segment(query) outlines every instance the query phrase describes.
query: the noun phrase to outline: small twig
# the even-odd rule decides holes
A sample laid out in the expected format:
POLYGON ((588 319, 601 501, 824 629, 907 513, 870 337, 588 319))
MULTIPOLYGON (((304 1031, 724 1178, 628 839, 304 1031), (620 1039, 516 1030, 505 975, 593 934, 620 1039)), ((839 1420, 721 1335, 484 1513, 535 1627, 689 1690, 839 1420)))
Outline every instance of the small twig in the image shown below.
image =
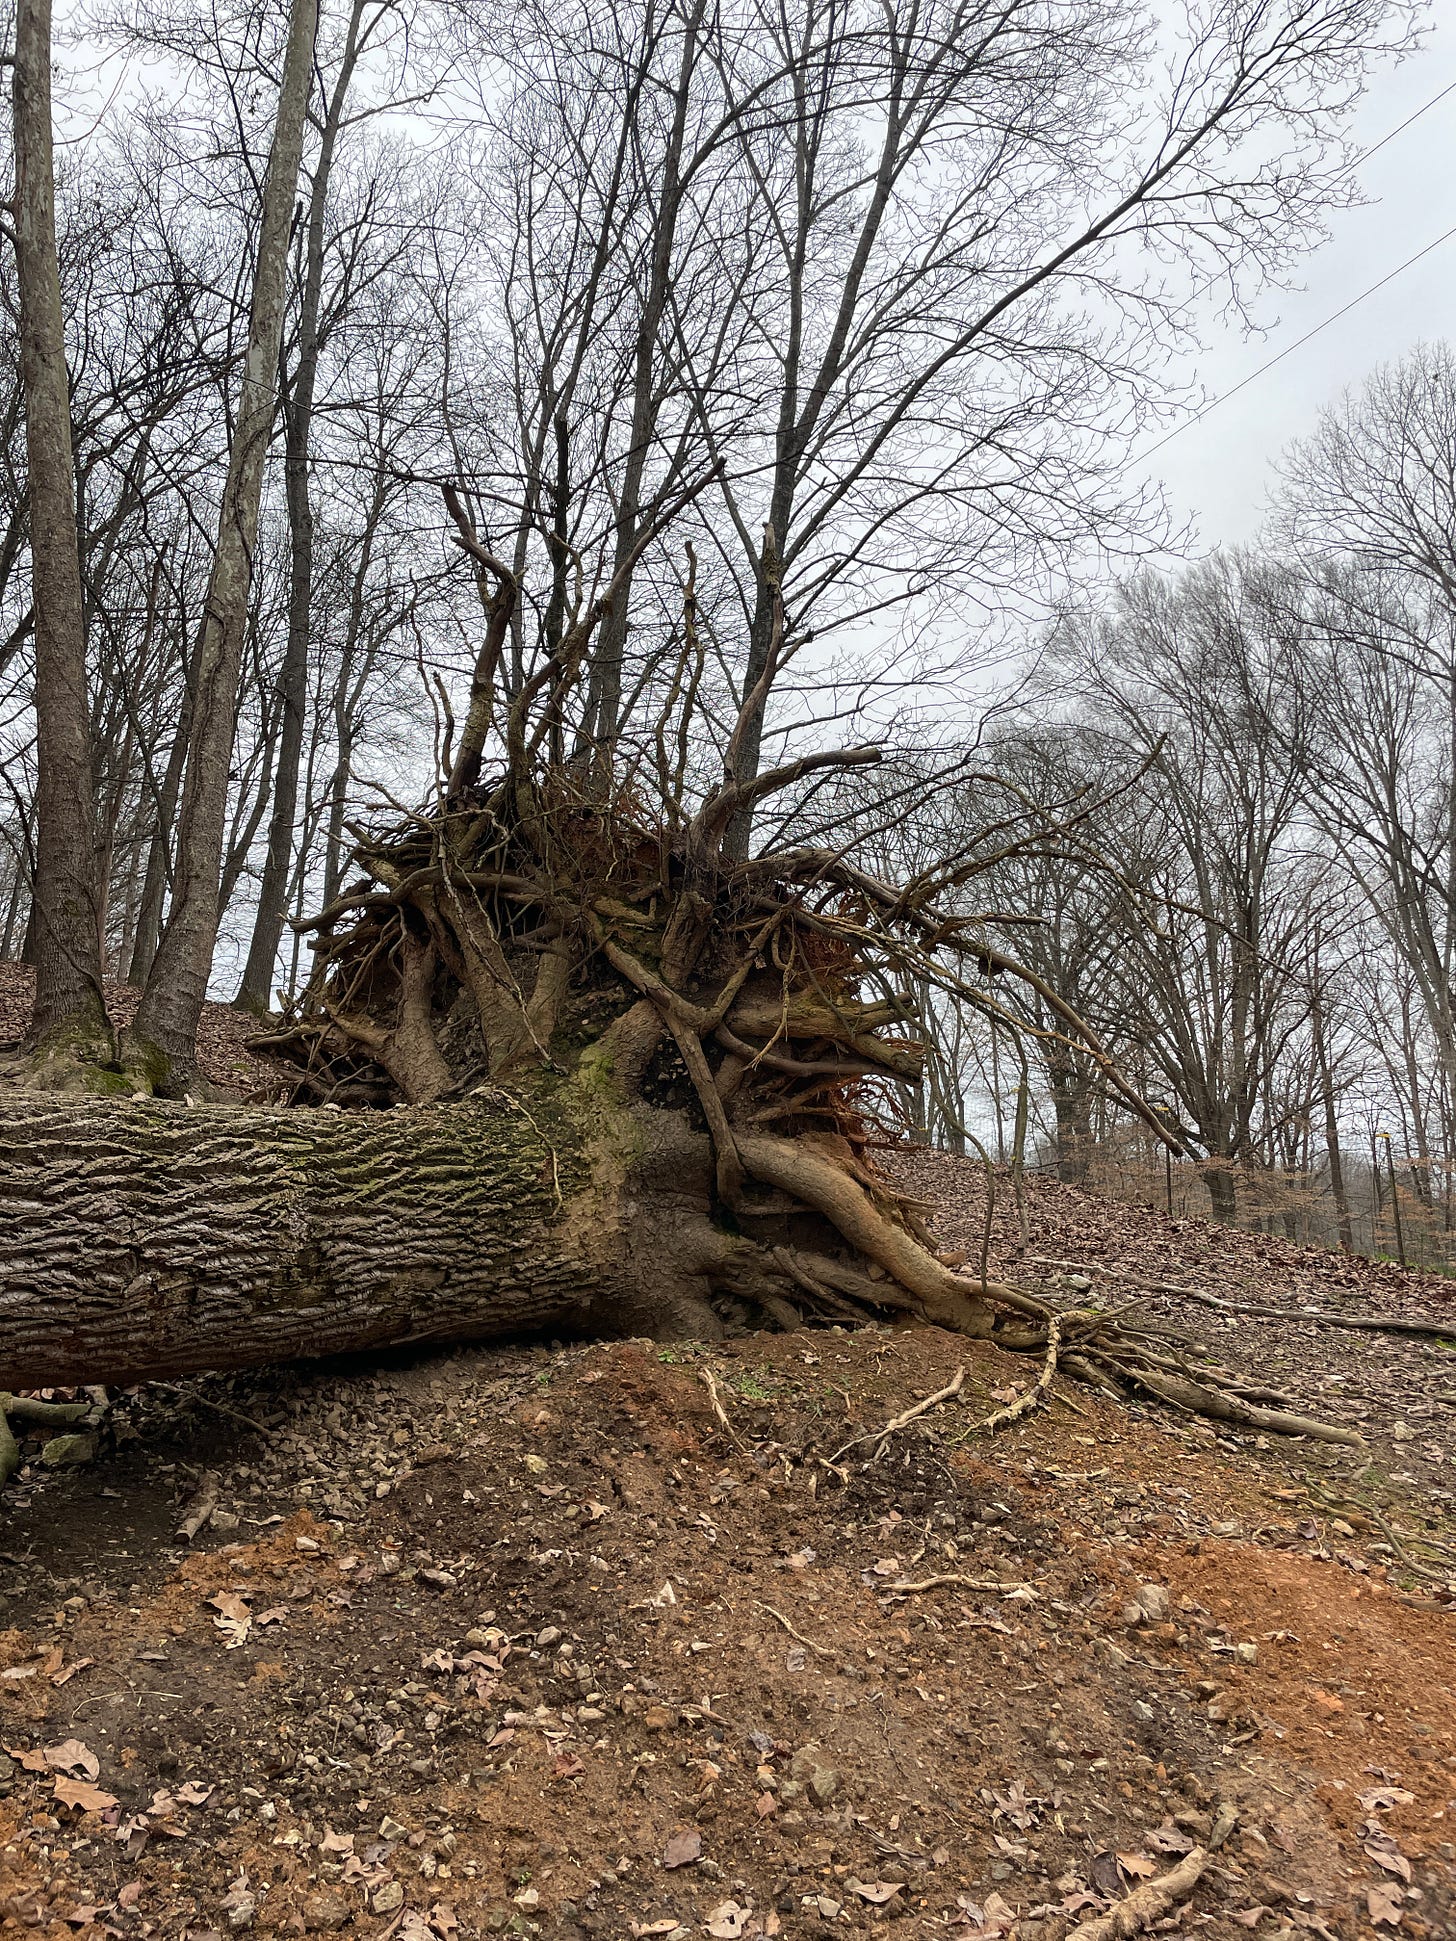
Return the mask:
POLYGON ((836 1463, 849 1451, 867 1442, 873 1441, 877 1443, 874 1460, 889 1437, 942 1403, 958 1394, 965 1380, 966 1370, 963 1364, 950 1383, 884 1424, 882 1428, 866 1432, 843 1445, 827 1461, 832 1464, 836 1463))
POLYGON ((797 1630, 784 1614, 766 1603, 758 1602, 756 1607, 776 1620, 792 1638, 821 1657, 832 1657, 836 1654, 831 1650, 815 1642, 797 1630))
POLYGON ((219 1504, 220 1480, 216 1472, 208 1470, 203 1473, 196 1490, 185 1506, 175 1532, 179 1539, 190 1543, 211 1520, 219 1504))
POLYGON ((705 1368, 700 1370, 700 1376, 708 1391, 714 1412, 723 1429, 735 1444, 741 1447, 740 1440, 723 1406, 715 1378, 711 1370, 705 1368))
POLYGON ((197 1392, 166 1381, 153 1379, 148 1385, 166 1390, 185 1399, 194 1401, 205 1407, 237 1421, 266 1436, 270 1433, 266 1426, 252 1417, 197 1392))
POLYGON ((897 1580, 884 1586, 885 1591, 901 1595, 917 1594, 940 1586, 955 1585, 974 1592, 1007 1594, 1017 1592, 1036 1594, 1034 1586, 1024 1580, 1007 1582, 977 1579, 958 1573, 941 1573, 919 1580, 897 1580))

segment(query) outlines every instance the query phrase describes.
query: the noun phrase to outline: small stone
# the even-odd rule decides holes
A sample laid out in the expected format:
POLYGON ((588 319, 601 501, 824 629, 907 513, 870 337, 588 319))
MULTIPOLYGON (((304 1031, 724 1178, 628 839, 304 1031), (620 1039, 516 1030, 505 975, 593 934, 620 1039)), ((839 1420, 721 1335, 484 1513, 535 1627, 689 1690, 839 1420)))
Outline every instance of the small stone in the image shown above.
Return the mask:
POLYGON ((304 1901, 302 1912, 305 1929, 311 1932, 331 1932, 342 1928, 350 1917, 350 1905, 339 1893, 326 1889, 309 1895, 304 1901))
POLYGON ((76 1433, 53 1437, 42 1446, 40 1462, 47 1467, 78 1466, 91 1462, 96 1455, 97 1444, 94 1436, 76 1433))
POLYGON ((840 1791, 842 1784, 841 1774, 822 1760, 818 1746, 808 1746, 795 1753, 790 1763, 792 1777, 803 1782, 813 1803, 821 1808, 826 1807, 840 1791))
POLYGON ((1416 1437, 1416 1431, 1407 1423, 1403 1421, 1395 1421, 1392 1430, 1392 1434, 1395 1440, 1402 1443, 1414 1441, 1416 1437))
POLYGON ((1145 1700, 1134 1700, 1132 1707, 1134 1717, 1143 1723, 1153 1723, 1156 1716, 1154 1710, 1145 1700))
POLYGON ((535 1476, 544 1475, 548 1468, 547 1460, 534 1453, 529 1453, 524 1456, 523 1461, 529 1473, 535 1476))
POLYGON ((1150 1623, 1160 1623, 1167 1618, 1169 1607, 1169 1594, 1163 1586, 1152 1583, 1139 1584, 1134 1594, 1134 1600, 1150 1623))
POLYGON ((397 1911, 404 1903, 404 1889, 398 1881, 391 1880, 383 1883, 376 1889, 372 1897, 371 1904, 374 1912, 383 1914, 397 1911))
POLYGON ((315 1539, 305 1535, 300 1535, 295 1540, 295 1547, 297 1551, 306 1554, 315 1554, 319 1553, 321 1546, 315 1539))
POLYGON ((408 1829, 387 1813, 381 1820, 378 1830, 381 1839, 393 1842, 407 1838, 408 1829))
POLYGON ((546 1649, 558 1643, 562 1636, 561 1629, 554 1625, 547 1625, 536 1634, 535 1641, 536 1646, 541 1649, 546 1649))
POLYGON ((248 1891, 234 1888, 223 1904, 229 1928, 235 1931, 244 1931, 253 1925, 256 1909, 256 1898, 248 1891))
POLYGON ((596 1723, 604 1720, 605 1714, 601 1708, 588 1705, 579 1706, 576 1716, 579 1723, 596 1723))
POLYGON ((675 1709, 659 1702, 649 1705, 643 1713, 643 1724, 649 1731, 666 1731, 674 1729, 678 1723, 678 1715, 675 1709))
POLYGON ((1245 1664, 1255 1664, 1258 1660, 1258 1649, 1257 1644, 1250 1642, 1240 1642, 1235 1646, 1233 1655, 1238 1662, 1245 1664))

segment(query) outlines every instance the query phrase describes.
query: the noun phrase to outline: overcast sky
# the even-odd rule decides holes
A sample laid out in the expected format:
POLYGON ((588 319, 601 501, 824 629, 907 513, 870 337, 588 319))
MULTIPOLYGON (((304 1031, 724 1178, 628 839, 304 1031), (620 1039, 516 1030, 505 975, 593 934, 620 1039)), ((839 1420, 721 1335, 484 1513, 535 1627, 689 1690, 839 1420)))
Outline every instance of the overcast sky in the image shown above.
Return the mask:
MULTIPOLYGON (((1250 538, 1260 524, 1275 457, 1290 440, 1309 429, 1321 405, 1424 338, 1456 337, 1456 241, 1453 237, 1198 423, 1185 428, 1137 469, 1164 483, 1174 510, 1195 520, 1203 546, 1250 538)), ((1208 350, 1196 360, 1195 379, 1210 396, 1222 394, 1456 223, 1456 93, 1452 93, 1356 171, 1368 205, 1334 214, 1327 242, 1303 264, 1297 289, 1269 295, 1260 306, 1264 335, 1247 339, 1238 329, 1215 327, 1207 333, 1208 350)), ((1380 76, 1361 108, 1355 127, 1357 146, 1370 147, 1456 78, 1456 0, 1434 0, 1431 31, 1426 48, 1380 76)))

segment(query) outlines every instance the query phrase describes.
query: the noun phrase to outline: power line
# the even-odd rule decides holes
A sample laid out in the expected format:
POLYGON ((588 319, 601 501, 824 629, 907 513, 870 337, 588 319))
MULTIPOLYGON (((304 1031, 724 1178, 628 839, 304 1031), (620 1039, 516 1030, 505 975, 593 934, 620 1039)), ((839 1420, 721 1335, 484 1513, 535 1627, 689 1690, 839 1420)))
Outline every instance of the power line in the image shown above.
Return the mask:
MULTIPOLYGON (((1212 400, 1191 417, 1174 427, 1145 451, 1135 456, 1129 463, 1139 463, 1152 456, 1175 438, 1200 423, 1208 415, 1378 291, 1456 234, 1453 226, 1359 294, 1259 367, 1227 392, 1212 400)), ((1456 80, 1440 90, 1373 145, 1354 158, 1331 179, 1335 182, 1373 156, 1456 90, 1456 80)))
POLYGON ((1175 438, 1198 424, 1208 415, 1352 310, 1455 235, 1456 224, 1430 242, 1267 361, 1229 390, 1211 401, 1190 418, 1174 428, 1130 462, 1139 463, 1152 456, 1175 438))

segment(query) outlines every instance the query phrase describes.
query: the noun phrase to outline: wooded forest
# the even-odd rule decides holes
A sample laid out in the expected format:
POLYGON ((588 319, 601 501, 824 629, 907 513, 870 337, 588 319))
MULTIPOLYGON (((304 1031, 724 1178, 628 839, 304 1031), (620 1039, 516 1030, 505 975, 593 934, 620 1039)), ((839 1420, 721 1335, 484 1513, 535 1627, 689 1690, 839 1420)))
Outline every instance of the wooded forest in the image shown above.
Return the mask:
POLYGON ((1236 329, 1318 239, 1322 213, 1357 195, 1347 123, 1373 69, 1411 44, 1412 16, 1382 0, 1222 0, 1165 16, 1084 0, 917 0, 904 7, 675 0, 545 8, 428 0, 97 6, 53 24, 48 0, 15 9, 0 521, 0 956, 34 975, 0 1136, 14 1214, 0 1245, 9 1384, 111 1380, 354 1341, 576 1322, 685 1330, 907 1308, 984 1333, 993 1307, 1043 1346, 1045 1307, 949 1266, 872 1165, 875 1142, 910 1135, 1173 1203, 1338 1244, 1445 1257, 1456 1080, 1456 359, 1437 343, 1378 368, 1287 453, 1264 539, 1240 553, 1196 558, 1126 461, 1178 411, 1169 362, 1212 314, 1236 329), (271 1077, 240 1103, 198 1072, 197 1027, 209 999, 250 1014, 271 1077))

